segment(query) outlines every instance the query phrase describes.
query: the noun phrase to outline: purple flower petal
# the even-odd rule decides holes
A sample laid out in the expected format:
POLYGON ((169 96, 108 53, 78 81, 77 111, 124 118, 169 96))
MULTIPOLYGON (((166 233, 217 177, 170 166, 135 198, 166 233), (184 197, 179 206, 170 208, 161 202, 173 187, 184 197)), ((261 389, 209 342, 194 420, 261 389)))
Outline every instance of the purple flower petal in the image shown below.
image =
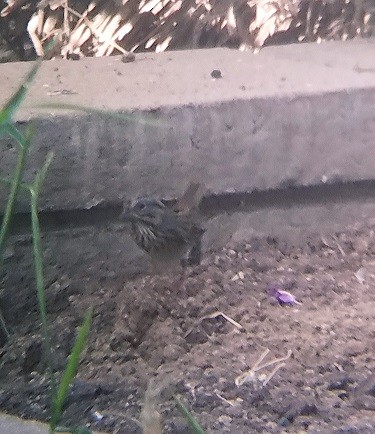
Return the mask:
POLYGON ((281 289, 282 291, 282 289, 281 285, 277 284, 272 284, 268 287, 268 291, 269 295, 274 296, 272 297, 277 297, 278 294, 281 289))
POLYGON ((279 289, 277 296, 277 301, 278 299, 279 303, 286 304, 301 304, 301 303, 297 301, 295 297, 290 293, 286 291, 280 290, 279 289))
POLYGON ((273 296, 278 302, 281 305, 288 305, 301 304, 301 303, 297 301, 295 297, 290 293, 281 289, 280 285, 274 284, 269 287, 269 295, 273 296))

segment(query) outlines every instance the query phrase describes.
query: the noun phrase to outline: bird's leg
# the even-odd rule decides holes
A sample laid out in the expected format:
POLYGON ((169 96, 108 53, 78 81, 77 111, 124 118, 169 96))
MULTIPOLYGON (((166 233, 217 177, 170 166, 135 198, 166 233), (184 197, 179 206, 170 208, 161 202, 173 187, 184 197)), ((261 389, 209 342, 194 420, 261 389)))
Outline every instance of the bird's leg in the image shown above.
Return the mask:
POLYGON ((184 266, 181 267, 181 272, 179 276, 171 285, 175 292, 180 292, 186 279, 186 267, 184 266))
POLYGON ((192 247, 189 252, 188 254, 187 261, 187 265, 198 265, 201 263, 202 255, 202 241, 201 236, 192 247))

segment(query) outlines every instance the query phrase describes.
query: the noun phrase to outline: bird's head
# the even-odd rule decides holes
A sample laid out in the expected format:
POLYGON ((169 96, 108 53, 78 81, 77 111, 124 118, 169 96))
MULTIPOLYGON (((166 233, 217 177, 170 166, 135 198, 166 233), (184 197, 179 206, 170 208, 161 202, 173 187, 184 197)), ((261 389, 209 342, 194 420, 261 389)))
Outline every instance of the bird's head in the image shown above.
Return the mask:
POLYGON ((161 222, 163 214, 166 208, 164 204, 159 200, 152 198, 144 197, 136 200, 130 207, 126 207, 121 215, 121 219, 131 223, 157 224, 161 222))

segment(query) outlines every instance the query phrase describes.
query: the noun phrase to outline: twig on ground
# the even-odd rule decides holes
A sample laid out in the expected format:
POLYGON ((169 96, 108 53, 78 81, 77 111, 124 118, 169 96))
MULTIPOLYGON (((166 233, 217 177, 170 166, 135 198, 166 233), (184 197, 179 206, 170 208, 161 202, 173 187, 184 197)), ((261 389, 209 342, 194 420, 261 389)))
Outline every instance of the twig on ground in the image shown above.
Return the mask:
POLYGON ((268 354, 270 350, 266 349, 261 355, 255 363, 251 369, 240 375, 235 379, 236 386, 240 386, 247 382, 257 380, 258 378, 256 372, 266 368, 273 365, 277 364, 271 372, 266 378, 266 379, 261 382, 264 387, 271 379, 279 369, 285 365, 284 361, 288 360, 292 356, 292 351, 288 349, 288 352, 286 356, 275 359, 262 365, 261 364, 264 359, 268 354))
POLYGON ((194 325, 184 336, 186 338, 197 326, 201 324, 201 322, 207 319, 212 319, 216 318, 220 316, 230 323, 238 329, 245 332, 245 328, 240 324, 221 311, 218 311, 208 315, 200 318, 194 325))

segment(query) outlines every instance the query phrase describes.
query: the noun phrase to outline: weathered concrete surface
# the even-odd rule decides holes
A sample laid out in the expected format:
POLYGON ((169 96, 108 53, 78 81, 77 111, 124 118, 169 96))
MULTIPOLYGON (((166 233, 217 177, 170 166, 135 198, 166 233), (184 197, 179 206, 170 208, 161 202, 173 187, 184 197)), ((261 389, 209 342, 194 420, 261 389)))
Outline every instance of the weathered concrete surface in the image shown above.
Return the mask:
MULTIPOLYGON (((37 116, 41 118, 30 160, 29 177, 42 162, 48 149, 53 149, 56 155, 49 174, 41 207, 45 209, 64 209, 87 208, 100 203, 114 203, 143 194, 156 194, 170 197, 178 195, 190 179, 201 180, 213 192, 262 190, 294 185, 309 185, 340 180, 351 181, 373 178, 375 173, 375 42, 371 40, 296 45, 266 48, 257 55, 225 49, 204 50, 137 55, 135 62, 125 64, 118 58, 84 59, 78 62, 55 61, 45 62, 19 115, 20 122, 37 116), (57 110, 41 115, 34 106, 44 102, 77 104, 116 111, 133 112, 140 116, 147 114, 158 125, 99 118, 78 113, 63 114, 57 110), (213 79, 210 74, 213 69, 221 69, 223 79, 213 79)), ((5 102, 29 68, 27 63, 0 65, 0 104, 5 102)), ((1 172, 10 172, 14 162, 14 151, 0 145, 1 172)), ((19 203, 19 210, 29 209, 26 198, 19 203)), ((0 205, 4 200, 4 192, 0 198, 0 205)))

